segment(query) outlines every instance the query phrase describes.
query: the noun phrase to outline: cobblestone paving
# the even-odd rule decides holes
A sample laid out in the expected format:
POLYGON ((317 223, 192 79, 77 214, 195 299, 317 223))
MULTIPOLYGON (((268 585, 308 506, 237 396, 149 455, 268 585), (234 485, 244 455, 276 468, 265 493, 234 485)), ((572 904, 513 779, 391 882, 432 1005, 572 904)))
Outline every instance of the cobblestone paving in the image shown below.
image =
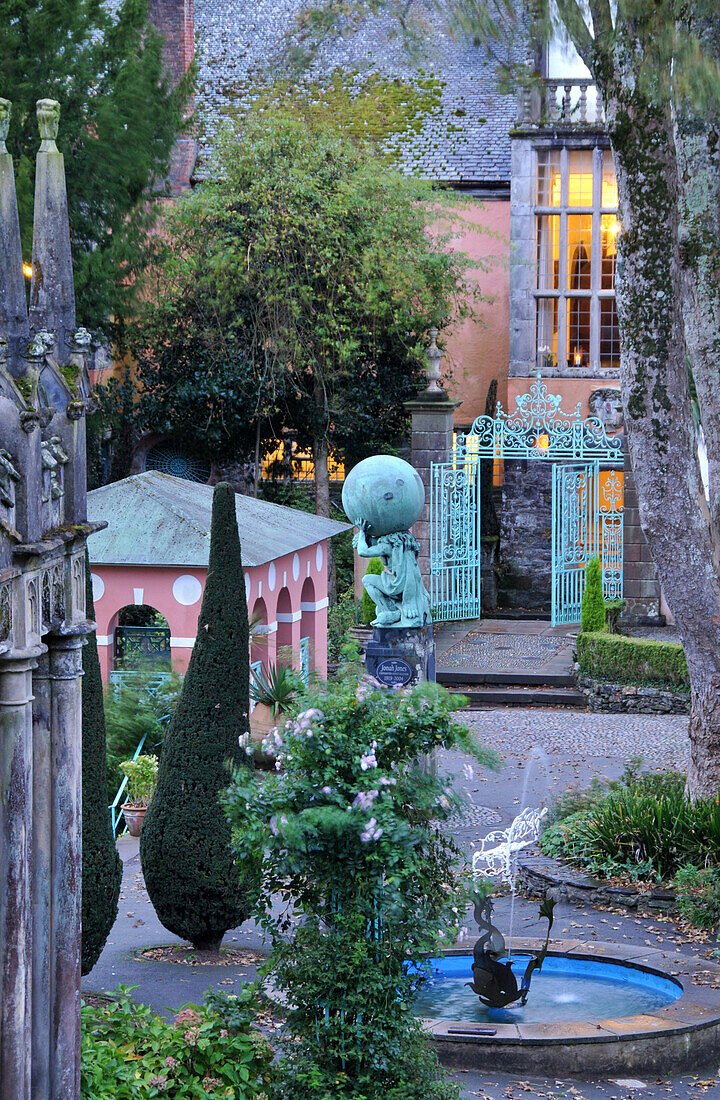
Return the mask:
POLYGON ((525 756, 533 746, 540 746, 549 757, 584 760, 588 757, 614 758, 623 761, 633 756, 641 755, 648 764, 682 767, 686 758, 688 720, 687 716, 651 715, 605 715, 559 709, 509 709, 468 712, 466 719, 468 724, 484 743, 507 755, 525 756))
POLYGON ((534 634, 498 634, 478 632, 471 632, 461 641, 444 652, 440 660, 443 671, 461 670, 507 672, 533 672, 551 658, 566 650, 568 670, 572 659, 567 639, 545 637, 534 634))

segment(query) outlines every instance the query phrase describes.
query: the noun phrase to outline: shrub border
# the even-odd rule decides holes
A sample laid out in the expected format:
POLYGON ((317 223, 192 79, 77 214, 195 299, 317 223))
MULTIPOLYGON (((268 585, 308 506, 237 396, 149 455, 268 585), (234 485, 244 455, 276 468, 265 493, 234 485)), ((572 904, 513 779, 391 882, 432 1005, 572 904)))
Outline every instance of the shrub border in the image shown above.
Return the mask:
POLYGON ((580 632, 576 640, 576 651, 581 674, 599 680, 631 685, 690 687, 689 674, 683 649, 680 643, 642 639, 604 632, 580 632))

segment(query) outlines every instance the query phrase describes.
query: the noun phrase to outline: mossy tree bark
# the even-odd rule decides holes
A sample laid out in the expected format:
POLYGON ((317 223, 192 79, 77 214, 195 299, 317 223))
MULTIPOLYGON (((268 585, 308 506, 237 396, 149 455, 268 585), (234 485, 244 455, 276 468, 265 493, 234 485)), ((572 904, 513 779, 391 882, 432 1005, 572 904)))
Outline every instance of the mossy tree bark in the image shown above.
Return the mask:
MULTIPOLYGON (((621 338, 621 381, 629 451, 639 497, 641 522, 685 651, 691 681, 690 758, 687 789, 692 797, 716 797, 720 786, 720 532, 709 511, 700 474, 687 368, 688 348, 710 343, 713 338, 697 324, 697 311, 706 305, 706 292, 694 274, 688 274, 687 251, 681 248, 680 213, 689 180, 681 179, 671 94, 663 91, 664 73, 654 72, 655 81, 648 78, 653 55, 653 20, 620 13, 614 20, 608 0, 591 0, 592 35, 575 0, 559 0, 557 9, 603 96, 618 182, 620 223, 616 292, 621 338), (687 311, 694 294, 698 305, 687 311)), ((699 371, 706 406, 717 420, 719 384, 707 365, 699 371)), ((719 440, 708 440, 708 450, 720 459, 719 440)))
POLYGON ((226 931, 246 921, 250 910, 247 893, 254 869, 237 865, 230 847, 230 828, 219 803, 219 794, 230 785, 231 766, 253 766, 253 757, 244 752, 238 740, 249 728, 249 632, 246 600, 233 488, 222 482, 214 492, 209 565, 195 644, 179 702, 170 724, 161 753, 157 789, 143 823, 140 847, 142 866, 150 899, 163 926, 200 949, 217 950, 226 931))
MULTIPOLYGON (((81 963, 83 975, 89 973, 97 961, 115 921, 122 877, 122 863, 116 848, 108 806, 106 750, 106 733, 101 676, 95 632, 88 636, 82 657, 83 672, 82 689, 82 924, 81 963)), ((86 606, 88 618, 94 619, 90 562, 86 555, 86 606)))

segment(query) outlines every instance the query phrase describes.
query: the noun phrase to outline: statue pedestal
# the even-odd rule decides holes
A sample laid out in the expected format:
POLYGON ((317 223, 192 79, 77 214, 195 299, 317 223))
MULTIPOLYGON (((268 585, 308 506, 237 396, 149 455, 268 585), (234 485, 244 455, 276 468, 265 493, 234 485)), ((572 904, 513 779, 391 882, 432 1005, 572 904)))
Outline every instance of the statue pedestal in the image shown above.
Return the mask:
POLYGON ((367 673, 389 688, 411 686, 423 681, 435 681, 435 649, 432 623, 422 627, 409 628, 401 627, 373 627, 373 636, 367 645, 365 660, 367 673))

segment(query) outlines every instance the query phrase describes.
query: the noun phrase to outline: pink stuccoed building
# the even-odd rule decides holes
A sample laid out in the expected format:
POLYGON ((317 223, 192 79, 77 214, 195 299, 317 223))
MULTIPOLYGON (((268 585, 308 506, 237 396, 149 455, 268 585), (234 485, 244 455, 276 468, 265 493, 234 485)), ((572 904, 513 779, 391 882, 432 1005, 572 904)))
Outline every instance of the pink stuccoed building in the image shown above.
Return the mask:
MULTIPOLYGON (((107 681, 132 633, 120 625, 120 613, 129 606, 151 607, 166 620, 169 632, 160 628, 155 639, 151 635, 142 641, 161 659, 169 653, 173 668, 182 673, 187 667, 195 640, 208 563, 213 488, 151 470, 99 488, 88 494, 88 518, 94 522, 105 521, 108 527, 93 535, 89 545, 99 653, 103 679, 107 681)), ((246 598, 251 619, 255 623, 251 660, 273 665, 280 651, 292 651, 293 664, 327 675, 327 551, 329 538, 349 528, 347 524, 242 495, 236 495, 236 510, 245 578, 245 593, 228 593, 228 598, 246 598)))

